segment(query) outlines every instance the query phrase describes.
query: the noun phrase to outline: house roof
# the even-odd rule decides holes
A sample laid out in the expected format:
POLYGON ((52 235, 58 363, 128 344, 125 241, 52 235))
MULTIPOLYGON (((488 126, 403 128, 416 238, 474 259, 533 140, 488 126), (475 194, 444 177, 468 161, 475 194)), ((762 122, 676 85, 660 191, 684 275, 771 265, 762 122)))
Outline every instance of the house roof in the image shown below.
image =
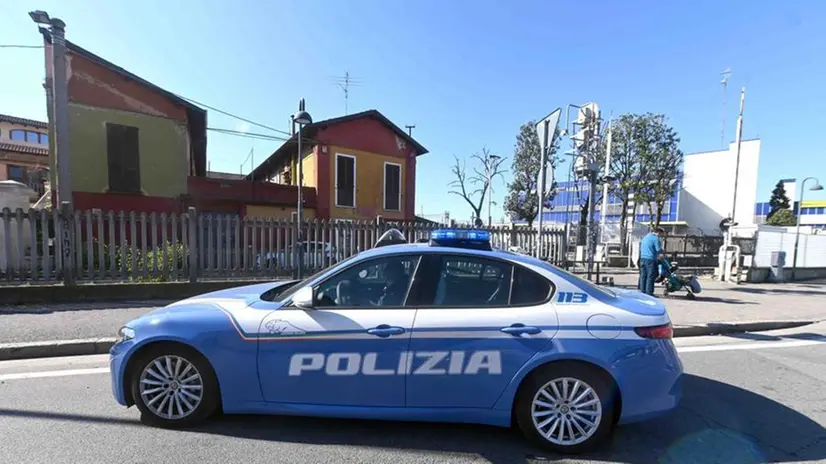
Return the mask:
MULTIPOLYGON (((416 150, 416 157, 428 153, 428 150, 377 110, 372 109, 365 111, 340 117, 328 119, 312 123, 304 127, 303 132, 304 139, 312 139, 320 130, 330 126, 366 118, 370 118, 379 121, 390 129, 397 135, 413 146, 416 150)), ((296 133, 286 141, 264 161, 245 177, 248 179, 257 178, 261 178, 268 174, 270 169, 282 161, 294 156, 297 152, 297 144, 298 136, 296 133)))
POLYGON ((47 156, 49 155, 49 149, 40 147, 20 144, 3 142, 0 142, 0 150, 5 151, 36 155, 47 156))
POLYGON ((12 116, 10 115, 0 114, 0 122, 8 122, 8 123, 39 128, 46 129, 48 128, 48 124, 45 122, 23 118, 12 116))
MULTIPOLYGON (((136 82, 167 98, 186 109, 189 126, 190 141, 193 147, 193 158, 197 161, 196 170, 197 175, 204 176, 206 172, 206 110, 156 85, 97 55, 67 40, 66 45, 67 49, 73 53, 110 70, 125 78, 136 82), (203 143, 197 142, 203 138, 203 143)), ((51 34, 48 29, 41 27, 40 31, 47 43, 52 44, 51 34)))

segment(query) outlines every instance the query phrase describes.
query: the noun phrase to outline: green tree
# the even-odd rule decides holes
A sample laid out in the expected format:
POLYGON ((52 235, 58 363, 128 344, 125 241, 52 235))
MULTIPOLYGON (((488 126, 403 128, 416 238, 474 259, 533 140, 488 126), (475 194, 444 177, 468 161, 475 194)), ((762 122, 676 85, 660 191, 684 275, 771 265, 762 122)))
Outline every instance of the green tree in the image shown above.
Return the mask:
POLYGON ((766 223, 773 226, 796 226, 796 218, 792 211, 788 209, 778 209, 776 212, 768 217, 766 223))
POLYGON ((766 218, 768 222, 775 214, 781 210, 790 210, 790 201, 787 195, 783 181, 778 181, 772 192, 769 202, 770 210, 766 218))
POLYGON ((506 171, 502 168, 505 158, 497 156, 493 156, 487 148, 483 148, 481 152, 474 153, 470 158, 474 166, 469 174, 467 170, 467 163, 454 156, 455 162, 451 170, 455 178, 449 185, 453 189, 448 192, 457 195, 464 199, 473 211, 475 221, 478 227, 481 220, 485 197, 490 193, 492 180, 501 176, 506 171))
POLYGON ((682 173, 682 167, 684 155, 679 147, 680 139, 676 131, 667 124, 665 115, 648 113, 640 118, 635 136, 640 166, 638 189, 635 195, 641 203, 648 204, 653 217, 653 226, 659 226, 665 206, 677 190, 682 173))
POLYGON ((625 249, 628 209, 629 204, 633 195, 640 190, 641 170, 642 168, 640 150, 648 147, 644 144, 638 144, 638 134, 645 123, 641 116, 634 114, 625 114, 618 117, 611 125, 612 148, 610 168, 610 173, 614 178, 610 191, 621 202, 620 221, 620 241, 622 249, 625 249))
MULTIPOLYGON (((538 214, 539 209, 538 194, 538 179, 541 167, 541 148, 538 135, 535 128, 535 121, 530 121, 520 127, 516 142, 512 164, 513 180, 508 185, 508 193, 505 200, 504 209, 511 214, 512 219, 526 221, 530 227, 538 214)), ((551 169, 555 169, 558 163, 558 159, 556 155, 558 148, 558 139, 555 137, 550 149, 549 155, 546 161, 546 167, 549 176, 551 169)), ((556 194, 556 181, 551 186, 551 191, 545 201, 552 201, 556 194)))

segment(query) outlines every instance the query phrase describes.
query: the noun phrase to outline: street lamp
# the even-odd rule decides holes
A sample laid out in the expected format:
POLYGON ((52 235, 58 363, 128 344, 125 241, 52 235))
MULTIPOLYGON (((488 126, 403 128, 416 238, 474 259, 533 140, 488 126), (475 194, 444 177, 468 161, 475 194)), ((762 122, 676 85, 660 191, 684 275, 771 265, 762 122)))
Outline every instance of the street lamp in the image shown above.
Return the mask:
POLYGON ((298 259, 297 278, 302 279, 303 253, 303 184, 302 149, 303 127, 312 123, 312 119, 309 113, 305 111, 305 100, 301 98, 299 104, 299 111, 292 116, 293 123, 298 125, 297 150, 298 148, 297 161, 297 186, 298 190, 297 199, 297 211, 296 218, 298 254, 298 259))
POLYGON ((808 180, 814 180, 815 184, 808 190, 815 191, 819 191, 823 190, 823 186, 820 184, 818 179, 814 177, 806 177, 801 184, 800 195, 798 205, 798 211, 796 219, 796 227, 794 249, 793 259, 792 280, 795 280, 796 276, 797 259, 798 253, 799 240, 800 218, 802 211, 803 198, 805 190, 805 185, 808 180))
MULTIPOLYGON (((55 153, 55 162, 57 169, 56 185, 57 203, 71 202, 71 192, 70 167, 68 140, 68 90, 66 70, 66 57, 65 24, 60 18, 51 18, 47 12, 41 10, 29 11, 29 15, 35 24, 48 27, 52 45, 52 59, 53 75, 50 82, 46 82, 53 100, 47 103, 53 106, 53 119, 52 123, 55 153)), ((41 32, 45 34, 45 29, 41 28, 41 32)))
POLYGON ((488 187, 488 227, 490 228, 492 225, 491 209, 492 199, 492 173, 493 175, 492 163, 502 158, 498 155, 490 154, 488 156, 488 161, 486 164, 488 187))

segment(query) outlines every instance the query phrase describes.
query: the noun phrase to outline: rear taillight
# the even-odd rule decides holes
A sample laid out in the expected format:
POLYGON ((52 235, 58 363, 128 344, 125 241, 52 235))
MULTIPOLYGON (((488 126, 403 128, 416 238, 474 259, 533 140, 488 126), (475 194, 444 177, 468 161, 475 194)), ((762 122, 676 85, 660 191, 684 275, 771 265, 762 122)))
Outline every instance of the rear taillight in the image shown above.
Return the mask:
POLYGON ((673 337, 673 330, 671 322, 663 325, 643 327, 638 327, 634 329, 637 334, 638 335, 643 338, 654 339, 669 339, 673 337))

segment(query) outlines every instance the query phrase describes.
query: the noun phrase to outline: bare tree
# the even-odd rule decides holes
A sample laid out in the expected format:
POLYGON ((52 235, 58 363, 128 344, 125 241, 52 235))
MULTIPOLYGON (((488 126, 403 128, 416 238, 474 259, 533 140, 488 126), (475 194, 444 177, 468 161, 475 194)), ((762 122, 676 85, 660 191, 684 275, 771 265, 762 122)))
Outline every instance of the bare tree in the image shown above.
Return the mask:
POLYGON ((477 227, 482 221, 482 210, 485 198, 489 193, 492 180, 498 177, 503 178, 502 174, 507 171, 501 168, 506 159, 492 154, 486 147, 480 152, 475 153, 469 158, 474 165, 471 169, 471 173, 467 173, 467 164, 465 160, 460 161, 458 157, 454 156, 455 162, 451 169, 455 179, 448 184, 452 189, 449 193, 457 195, 464 199, 473 211, 477 227))

